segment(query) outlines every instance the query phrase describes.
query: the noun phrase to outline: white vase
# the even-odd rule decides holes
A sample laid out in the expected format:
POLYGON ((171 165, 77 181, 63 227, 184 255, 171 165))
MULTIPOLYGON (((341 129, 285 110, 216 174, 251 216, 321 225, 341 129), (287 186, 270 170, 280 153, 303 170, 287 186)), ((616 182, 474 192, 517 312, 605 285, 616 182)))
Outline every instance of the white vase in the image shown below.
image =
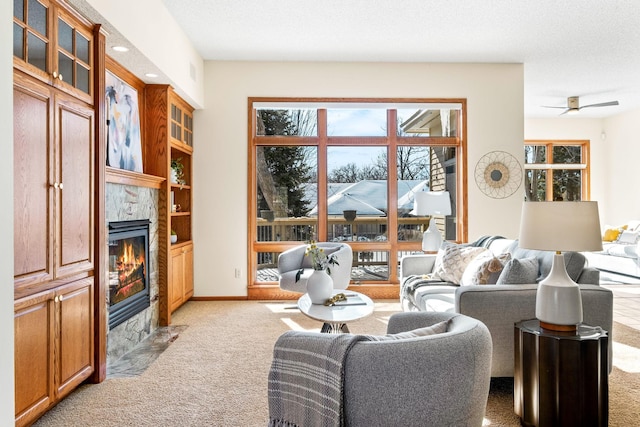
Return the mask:
POLYGON ((312 303, 315 304, 324 304, 332 296, 333 290, 333 281, 330 275, 324 270, 314 270, 307 281, 307 292, 312 303))

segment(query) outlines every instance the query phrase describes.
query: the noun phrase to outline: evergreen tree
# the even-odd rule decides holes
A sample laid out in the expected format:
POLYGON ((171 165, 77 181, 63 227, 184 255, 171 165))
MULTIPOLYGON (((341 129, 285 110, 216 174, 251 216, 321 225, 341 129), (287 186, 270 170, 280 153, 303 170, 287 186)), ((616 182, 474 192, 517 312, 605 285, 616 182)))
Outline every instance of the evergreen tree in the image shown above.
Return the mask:
MULTIPOLYGON (((308 202, 304 200, 303 184, 310 181, 311 167, 304 161, 307 154, 304 147, 268 146, 258 148, 258 209, 266 209, 273 210, 278 217, 293 216, 304 216, 309 209, 308 202)), ((296 121, 292 120, 292 113, 288 110, 258 110, 258 130, 260 135, 299 135, 300 124, 309 125, 301 120, 309 119, 297 112, 294 114, 296 121)))

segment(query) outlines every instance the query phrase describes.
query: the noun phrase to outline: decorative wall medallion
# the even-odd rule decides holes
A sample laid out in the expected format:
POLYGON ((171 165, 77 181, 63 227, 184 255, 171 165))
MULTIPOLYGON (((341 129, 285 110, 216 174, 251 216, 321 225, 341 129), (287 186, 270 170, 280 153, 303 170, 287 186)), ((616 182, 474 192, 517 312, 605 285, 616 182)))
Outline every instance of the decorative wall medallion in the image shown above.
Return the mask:
POLYGON ((482 192, 488 196, 496 199, 505 198, 513 194, 520 187, 522 180, 522 169, 520 164, 514 156, 504 151, 496 151, 485 154, 478 162, 475 171, 475 179, 476 183, 482 192))

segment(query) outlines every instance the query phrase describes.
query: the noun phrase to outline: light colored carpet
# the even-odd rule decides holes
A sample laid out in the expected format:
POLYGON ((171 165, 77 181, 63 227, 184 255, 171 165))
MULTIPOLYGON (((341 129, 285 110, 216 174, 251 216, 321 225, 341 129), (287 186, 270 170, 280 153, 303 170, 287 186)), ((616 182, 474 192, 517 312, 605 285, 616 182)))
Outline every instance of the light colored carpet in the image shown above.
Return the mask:
MULTIPOLYGON (((82 386, 41 418, 35 426, 265 426, 268 416, 266 382, 274 343, 280 334, 291 329, 319 331, 321 324, 291 309, 292 302, 232 301, 214 302, 188 302, 173 315, 173 324, 187 326, 145 371, 133 378, 110 378, 100 384, 82 386)), ((610 426, 627 426, 635 424, 640 408, 640 360, 639 353, 640 331, 615 324, 614 371, 610 377, 610 426)), ((509 379, 493 380, 487 408, 485 426, 518 426, 519 422, 513 411, 513 382, 509 379)), ((400 309, 396 301, 378 301, 373 315, 349 325, 352 333, 384 334, 389 316, 400 309)))

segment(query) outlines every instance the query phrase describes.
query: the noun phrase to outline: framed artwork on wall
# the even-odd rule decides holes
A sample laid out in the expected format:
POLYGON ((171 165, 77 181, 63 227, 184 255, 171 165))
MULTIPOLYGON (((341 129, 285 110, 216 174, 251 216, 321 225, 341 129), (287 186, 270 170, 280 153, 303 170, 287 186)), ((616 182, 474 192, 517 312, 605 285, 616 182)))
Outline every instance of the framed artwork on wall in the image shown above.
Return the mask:
POLYGON ((106 91, 107 139, 107 166, 143 173, 139 107, 137 90, 110 72, 106 70, 106 91))

